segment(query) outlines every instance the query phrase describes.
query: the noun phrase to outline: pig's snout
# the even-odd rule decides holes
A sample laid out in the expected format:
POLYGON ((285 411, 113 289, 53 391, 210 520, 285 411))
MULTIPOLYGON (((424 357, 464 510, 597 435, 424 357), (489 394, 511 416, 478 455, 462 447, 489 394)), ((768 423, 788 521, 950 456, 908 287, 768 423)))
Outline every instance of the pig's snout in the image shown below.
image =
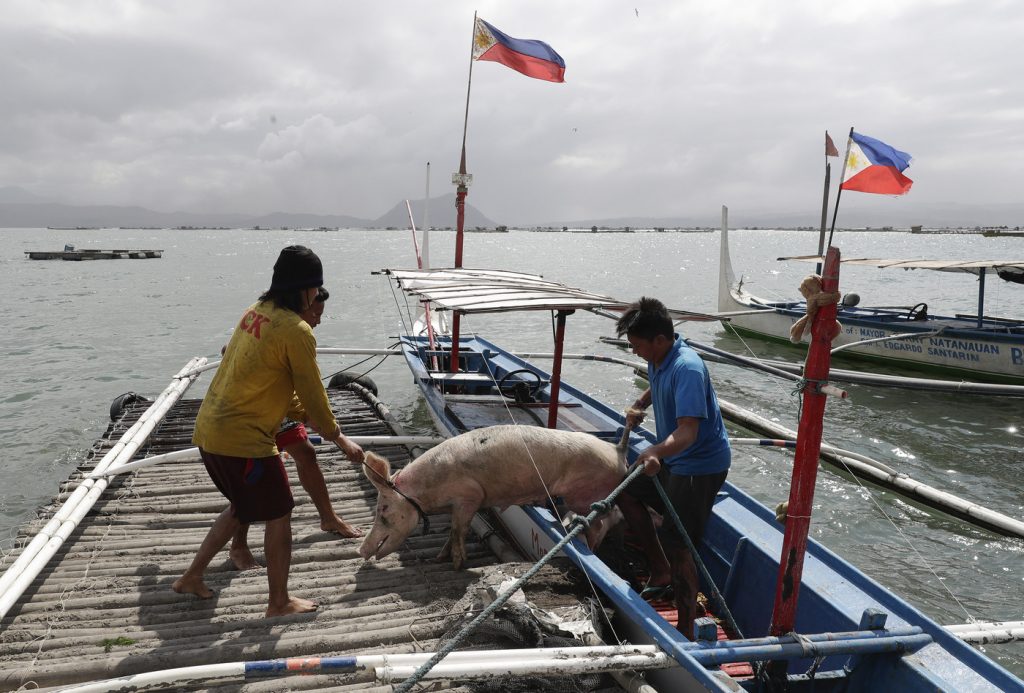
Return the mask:
POLYGON ((361 544, 358 550, 359 555, 365 560, 380 558, 387 554, 382 554, 380 550, 390 536, 386 535, 379 539, 375 532, 371 532, 364 540, 361 544))

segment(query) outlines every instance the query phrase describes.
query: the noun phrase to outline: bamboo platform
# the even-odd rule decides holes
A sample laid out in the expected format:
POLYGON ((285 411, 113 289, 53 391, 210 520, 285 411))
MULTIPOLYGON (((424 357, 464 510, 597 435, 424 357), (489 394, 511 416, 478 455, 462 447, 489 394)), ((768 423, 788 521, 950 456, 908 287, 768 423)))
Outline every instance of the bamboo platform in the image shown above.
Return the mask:
MULTIPOLYGON (((198 461, 169 462, 115 478, 65 544, 0 623, 0 690, 42 689, 176 667, 246 660, 435 650, 438 637, 453 624, 448 614, 461 614, 473 602, 479 588, 525 572, 527 563, 501 563, 486 545, 471 536, 467 542, 468 569, 458 572, 434 559, 447 537, 448 515, 431 516, 431 533, 411 536, 400 551, 376 563, 366 563, 356 554, 361 539, 346 539, 321 531, 315 508, 298 483, 293 464, 287 463, 296 504, 292 517, 293 549, 289 592, 320 602, 316 613, 265 619, 267 591, 265 569, 236 572, 223 551, 211 565, 205 580, 217 594, 209 601, 173 592, 170 585, 186 568, 213 520, 226 504, 198 461)), ((332 447, 319 446, 318 454, 337 513, 368 531, 377 493, 361 472, 332 447)), ((364 673, 261 679, 223 678, 178 687, 174 690, 247 691, 294 690, 391 691, 364 673)), ((351 390, 329 389, 329 398, 343 428, 349 435, 389 435, 402 433, 384 406, 353 385, 351 390)), ((199 400, 182 400, 173 407, 137 457, 188 448, 199 400)), ((569 580, 561 569, 547 567, 525 590, 528 599, 545 609, 578 604, 583 587, 569 580)), ((64 483, 56 502, 66 497, 148 405, 136 402, 95 445, 89 461, 64 483)), ((375 449, 401 468, 411 457, 407 448, 396 446, 375 449)), ((262 527, 251 527, 250 543, 258 561, 262 562, 262 527)), ((20 531, 29 538, 52 514, 52 506, 20 531)), ((466 690, 444 681, 434 682, 430 690, 466 690)), ((0 571, 17 559, 18 549, 0 560, 0 571)))
POLYGON ((115 249, 111 250, 95 249, 83 249, 79 250, 49 251, 24 251, 30 260, 53 260, 57 259, 71 261, 110 259, 146 259, 162 257, 163 249, 115 249))

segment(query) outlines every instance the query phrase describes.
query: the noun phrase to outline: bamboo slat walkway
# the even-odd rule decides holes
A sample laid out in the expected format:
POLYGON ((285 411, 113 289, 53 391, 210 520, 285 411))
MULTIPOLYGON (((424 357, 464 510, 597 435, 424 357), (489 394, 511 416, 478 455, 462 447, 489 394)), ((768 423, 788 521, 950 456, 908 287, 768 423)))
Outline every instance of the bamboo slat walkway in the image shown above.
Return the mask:
MULTIPOLYGON (((433 650, 453 608, 461 614, 483 582, 497 584, 496 574, 521 575, 525 564, 501 564, 483 543, 467 541, 469 571, 453 572, 450 562, 439 563, 433 560, 447 537, 448 515, 432 516, 430 535, 410 537, 400 551, 375 564, 365 563, 356 553, 361 539, 346 539, 321 531, 315 508, 298 483, 293 464, 288 463, 296 505, 292 515, 293 553, 289 589, 292 594, 320 602, 317 613, 265 619, 267 586, 265 570, 235 571, 223 551, 211 565, 206 580, 217 594, 207 601, 173 592, 170 585, 187 566, 213 520, 226 504, 198 461, 168 462, 116 478, 62 548, 0 623, 0 690, 42 689, 148 671, 210 663, 295 657, 433 650)), ((320 446, 319 458, 337 513, 368 531, 377 494, 365 476, 332 446, 320 446)), ((256 680, 229 679, 209 680, 175 690, 277 690, 390 691, 366 676, 333 674, 256 680)), ((344 430, 351 435, 394 435, 401 431, 383 406, 355 385, 352 390, 329 389, 332 405, 344 430)), ((182 400, 172 408, 138 457, 191 447, 191 431, 200 400, 182 400)), ((90 459, 63 486, 58 500, 65 498, 146 407, 146 403, 136 403, 97 441, 90 459)), ((536 594, 562 595, 563 604, 577 604, 576 588, 554 569, 543 578, 536 594)), ((411 459, 407 448, 376 448, 399 468, 411 459)), ((262 530, 258 525, 250 530, 250 546, 262 563, 262 530)), ((23 536, 32 536, 46 517, 22 528, 23 536)), ((439 682, 430 690, 464 690, 439 682)), ((0 562, 5 569, 17 556, 17 550, 0 562)))

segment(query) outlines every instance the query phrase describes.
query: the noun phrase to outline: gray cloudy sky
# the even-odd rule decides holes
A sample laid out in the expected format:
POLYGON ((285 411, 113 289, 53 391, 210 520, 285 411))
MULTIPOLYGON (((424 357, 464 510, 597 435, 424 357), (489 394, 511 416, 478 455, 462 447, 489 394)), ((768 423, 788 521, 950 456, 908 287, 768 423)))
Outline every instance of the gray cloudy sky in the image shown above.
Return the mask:
POLYGON ((476 176, 469 201, 490 216, 518 223, 632 215, 687 215, 729 206, 758 211, 807 211, 812 224, 820 204, 824 130, 828 129, 842 152, 850 125, 915 156, 907 175, 916 182, 907 199, 849 193, 843 205, 1018 202, 1024 155, 1024 97, 1021 93, 1024 4, 1013 0, 862 0, 832 3, 813 0, 571 2, 479 0, 475 2, 180 0, 174 2, 6 0, 0 20, 0 114, 0 185, 19 185, 40 196, 77 204, 140 205, 163 211, 299 211, 377 217, 401 199, 423 197, 425 162, 432 162, 432 195, 451 192, 450 173, 458 168, 473 11, 512 37, 543 39, 565 58, 566 84, 529 79, 495 62, 474 64, 468 139, 468 169, 476 176))

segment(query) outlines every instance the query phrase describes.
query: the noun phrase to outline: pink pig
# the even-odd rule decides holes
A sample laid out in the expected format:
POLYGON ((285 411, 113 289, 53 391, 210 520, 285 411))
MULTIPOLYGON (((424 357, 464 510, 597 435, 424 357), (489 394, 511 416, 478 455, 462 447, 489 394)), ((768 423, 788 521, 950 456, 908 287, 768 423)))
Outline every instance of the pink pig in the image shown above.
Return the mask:
POLYGON ((545 486, 552 497, 562 497, 570 510, 584 515, 590 512, 590 504, 606 497, 623 479, 626 472, 625 447, 629 434, 625 432, 619 447, 589 434, 527 426, 502 425, 478 429, 448 439, 424 454, 392 476, 388 460, 367 452, 365 473, 379 491, 373 527, 360 546, 359 553, 364 559, 381 558, 395 551, 418 524, 420 507, 425 514, 446 509, 451 513, 450 536, 438 558, 451 558, 456 569, 460 569, 466 558, 464 540, 474 513, 481 507, 503 508, 516 504, 544 504, 547 500, 545 486))

